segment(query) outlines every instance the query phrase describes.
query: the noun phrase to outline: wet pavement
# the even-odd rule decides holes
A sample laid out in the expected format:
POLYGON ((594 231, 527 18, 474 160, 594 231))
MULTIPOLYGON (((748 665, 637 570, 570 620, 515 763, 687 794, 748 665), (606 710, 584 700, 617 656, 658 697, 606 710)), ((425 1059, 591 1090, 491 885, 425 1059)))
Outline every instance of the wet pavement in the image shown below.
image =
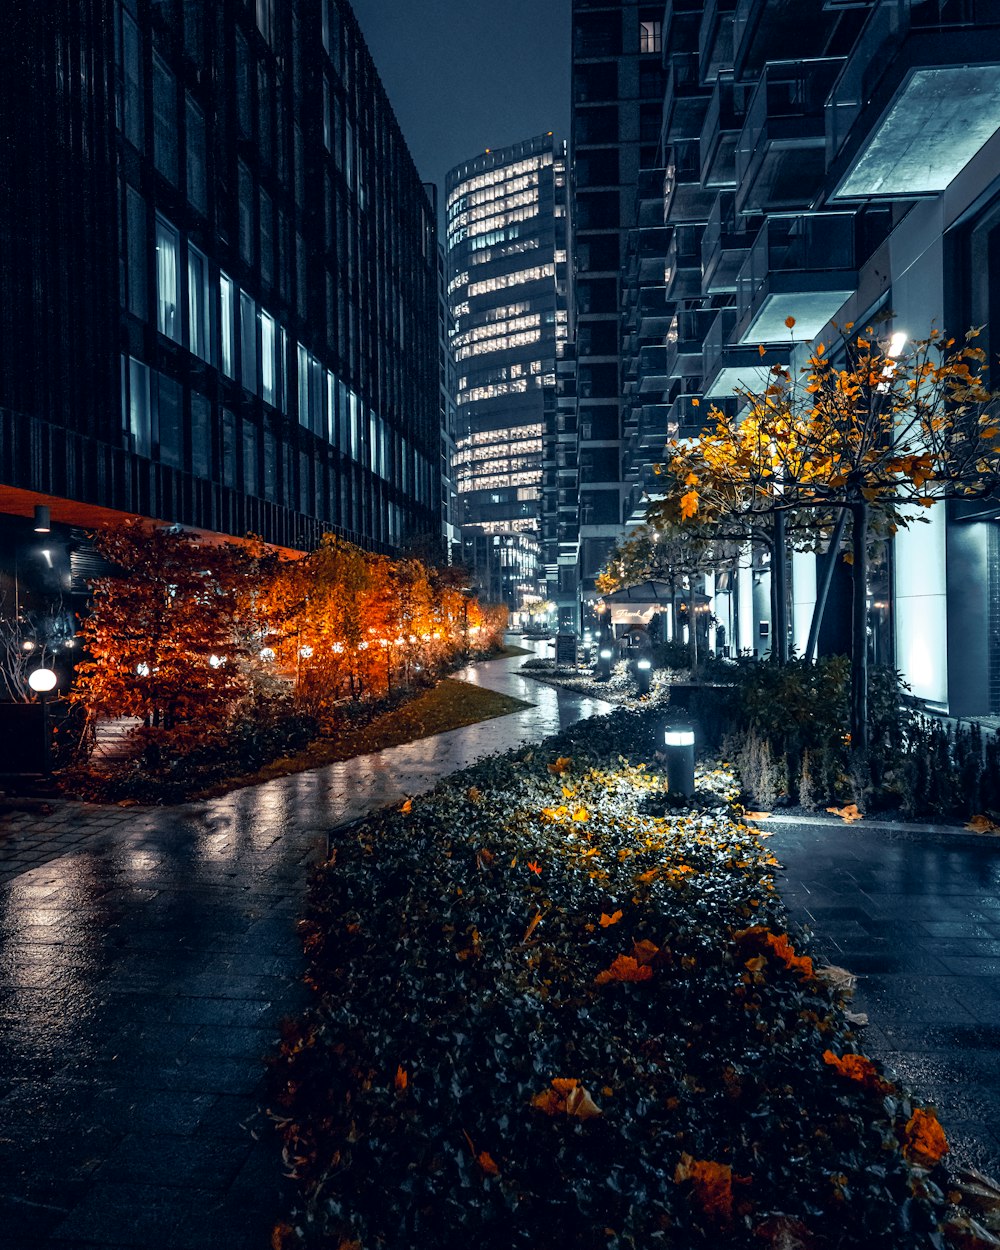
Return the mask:
POLYGON ((854 1008, 869 1013, 871 1024, 860 1032, 865 1052, 884 1061, 924 1099, 934 1103, 952 1147, 951 1164, 971 1164, 1000 1179, 1000 840, 954 832, 911 832, 819 820, 808 823, 767 823, 772 849, 784 865, 782 893, 793 917, 813 929, 819 948, 833 962, 859 975, 854 1008))
POLYGON ((295 920, 301 914, 308 864, 322 854, 330 826, 429 788, 441 777, 487 754, 541 738, 610 706, 518 677, 521 657, 488 662, 465 672, 466 679, 530 702, 523 711, 362 758, 236 791, 219 799, 167 809, 103 807, 56 801, 0 815, 0 1248, 14 1250, 142 1247, 146 1250, 266 1250, 271 1226, 289 1198, 271 1128, 260 1112, 264 1097, 261 1057, 274 1049, 279 1021, 303 1005, 302 970, 295 920))

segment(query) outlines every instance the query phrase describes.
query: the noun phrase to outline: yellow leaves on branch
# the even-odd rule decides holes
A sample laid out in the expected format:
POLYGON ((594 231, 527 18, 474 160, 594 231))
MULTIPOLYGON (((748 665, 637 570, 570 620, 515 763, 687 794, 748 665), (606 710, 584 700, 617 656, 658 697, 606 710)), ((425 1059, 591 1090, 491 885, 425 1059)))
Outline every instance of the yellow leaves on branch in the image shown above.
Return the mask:
POLYGON ((695 516, 698 511, 699 505, 699 499, 697 491, 693 490, 689 490, 681 496, 679 505, 681 518, 684 520, 688 520, 695 516))
POLYGON ((586 1089, 574 1078, 556 1078, 551 1081, 551 1088, 534 1095, 530 1104, 553 1118, 563 1114, 582 1120, 593 1119, 603 1114, 586 1089))

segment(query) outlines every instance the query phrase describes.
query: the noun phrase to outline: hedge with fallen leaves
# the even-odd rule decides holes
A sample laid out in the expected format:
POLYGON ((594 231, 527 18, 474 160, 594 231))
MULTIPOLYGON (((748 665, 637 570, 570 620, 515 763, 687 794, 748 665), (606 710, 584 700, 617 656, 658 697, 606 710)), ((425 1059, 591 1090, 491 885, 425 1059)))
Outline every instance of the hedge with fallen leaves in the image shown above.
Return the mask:
POLYGON ((299 1183, 300 1205, 274 1232, 273 1246, 360 1250, 502 1250, 557 1245, 589 1250, 627 1247, 892 1248, 940 1246, 949 1211, 943 1194, 945 1139, 933 1111, 919 1106, 859 1050, 838 989, 813 965, 805 935, 792 931, 775 888, 776 861, 761 836, 740 819, 732 776, 722 769, 702 773, 698 800, 687 807, 669 803, 653 750, 654 716, 640 710, 587 722, 537 748, 487 760, 402 805, 335 832, 332 859, 315 872, 303 933, 316 1004, 287 1029, 274 1067, 272 1112, 281 1132, 288 1171, 299 1183))

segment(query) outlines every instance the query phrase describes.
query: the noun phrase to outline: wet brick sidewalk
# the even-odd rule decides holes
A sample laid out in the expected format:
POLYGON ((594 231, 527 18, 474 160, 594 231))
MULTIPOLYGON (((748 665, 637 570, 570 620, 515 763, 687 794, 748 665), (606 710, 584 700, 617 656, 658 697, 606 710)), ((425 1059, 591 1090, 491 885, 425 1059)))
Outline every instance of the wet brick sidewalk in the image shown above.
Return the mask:
POLYGON ((430 787, 437 779, 483 755, 539 739, 583 717, 610 710, 604 703, 544 687, 516 675, 521 659, 492 661, 467 672, 468 679, 529 701, 526 710, 374 755, 234 792, 223 798, 173 809, 107 808, 60 802, 7 812, 0 825, 0 1240, 3 1250, 78 1250, 83 1247, 141 1247, 145 1250, 267 1250, 271 1226, 290 1198, 272 1130, 260 1111, 264 1098, 263 1056, 274 1048, 280 1019, 303 1004, 302 965, 294 921, 301 914, 308 864, 322 854, 330 825, 430 787))
POLYGON ((865 1052, 884 1061, 922 1097, 935 1104, 952 1147, 951 1163, 970 1164, 1000 1179, 1000 1066, 997 1043, 1000 1024, 1000 841, 962 834, 903 832, 823 820, 807 824, 765 823, 772 835, 771 847, 785 866, 781 891, 794 918, 810 927, 829 960, 858 974, 855 1009, 869 1012, 871 1024, 860 1032, 865 1052))

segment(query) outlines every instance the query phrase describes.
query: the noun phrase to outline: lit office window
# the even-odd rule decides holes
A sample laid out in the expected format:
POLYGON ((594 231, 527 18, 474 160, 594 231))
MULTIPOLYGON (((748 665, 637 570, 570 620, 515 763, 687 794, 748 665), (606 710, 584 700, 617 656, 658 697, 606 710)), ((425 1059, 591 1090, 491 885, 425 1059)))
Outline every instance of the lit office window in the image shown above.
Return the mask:
POLYGON ((661 21, 640 21, 640 53, 659 53, 661 49, 661 21))
POLYGON ((277 407, 277 383, 276 352, 277 342, 276 323, 271 315, 261 309, 260 315, 261 337, 261 395, 264 401, 277 407))
POLYGON ((157 323, 157 328, 161 333, 177 342, 181 342, 181 329, 178 303, 179 291, 179 237, 177 231, 162 218, 157 217, 156 222, 157 323))
POLYGON ((206 361, 211 362, 211 337, 210 314, 209 274, 207 258, 189 243, 188 250, 188 291, 189 345, 191 352, 206 361))
POLYGON ((137 454, 149 458, 152 453, 152 427, 150 397, 149 370, 146 365, 129 357, 129 432, 131 449, 137 454))
POLYGON ((220 331, 221 367, 226 376, 236 379, 235 340, 236 303, 235 284, 226 274, 220 272, 220 331))
POLYGON ((153 61, 153 125, 154 166, 172 183, 178 185, 177 92, 175 77, 160 57, 154 54, 153 61))
POLYGON ((256 310, 255 301, 244 292, 240 291, 241 355, 242 360, 241 381, 246 389, 256 393, 257 389, 257 351, 256 310))

